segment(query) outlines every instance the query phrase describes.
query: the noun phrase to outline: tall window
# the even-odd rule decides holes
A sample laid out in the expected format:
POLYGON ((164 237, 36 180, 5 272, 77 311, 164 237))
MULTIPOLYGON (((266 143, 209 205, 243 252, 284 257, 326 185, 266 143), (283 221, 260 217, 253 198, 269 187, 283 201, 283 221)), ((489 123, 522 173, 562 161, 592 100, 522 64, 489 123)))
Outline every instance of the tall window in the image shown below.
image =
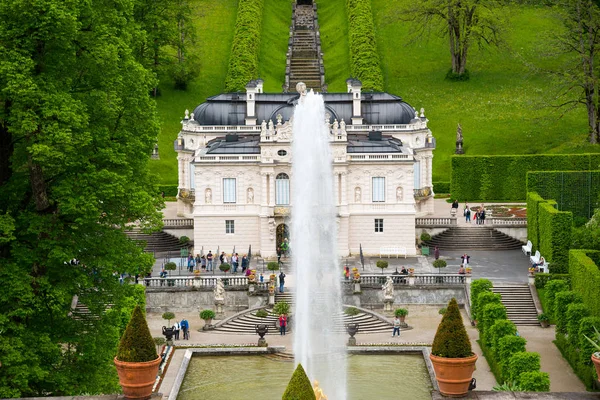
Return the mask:
POLYGON ((385 177, 373 177, 372 180, 372 201, 375 202, 385 202, 385 177))
POLYGON ((189 173, 190 175, 190 187, 191 189, 195 189, 195 165, 190 163, 189 173))
POLYGON ((382 233, 383 231, 383 219, 375 219, 375 232, 378 233, 382 233))
POLYGON ((234 220, 225 220, 226 230, 226 234, 234 234, 235 232, 234 224, 234 220))
POLYGON ((421 177, 420 162, 418 161, 414 163, 414 189, 420 189, 421 187, 421 177))
POLYGON ((226 203, 236 203, 236 179, 234 178, 224 178, 223 181, 223 202, 226 203))
POLYGON ((284 173, 281 173, 276 176, 276 205, 289 205, 289 197, 290 199, 289 190, 289 179, 288 175, 284 173))

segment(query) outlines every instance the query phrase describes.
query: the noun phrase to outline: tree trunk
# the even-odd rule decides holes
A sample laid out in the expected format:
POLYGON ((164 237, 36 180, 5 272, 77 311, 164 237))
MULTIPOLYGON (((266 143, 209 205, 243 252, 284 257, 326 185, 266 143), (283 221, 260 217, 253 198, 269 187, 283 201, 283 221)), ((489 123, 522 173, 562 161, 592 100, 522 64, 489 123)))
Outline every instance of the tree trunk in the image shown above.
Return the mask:
POLYGON ((36 210, 39 212, 45 211, 49 206, 49 202, 47 194, 46 184, 41 166, 37 163, 33 161, 31 155, 28 155, 28 166, 30 174, 30 182, 34 199, 36 206, 36 210))
MULTIPOLYGON (((12 175, 11 158, 14 151, 14 145, 7 121, 0 121, 0 187, 9 180, 12 175)), ((7 100, 4 105, 4 115, 9 116, 10 103, 7 100)))

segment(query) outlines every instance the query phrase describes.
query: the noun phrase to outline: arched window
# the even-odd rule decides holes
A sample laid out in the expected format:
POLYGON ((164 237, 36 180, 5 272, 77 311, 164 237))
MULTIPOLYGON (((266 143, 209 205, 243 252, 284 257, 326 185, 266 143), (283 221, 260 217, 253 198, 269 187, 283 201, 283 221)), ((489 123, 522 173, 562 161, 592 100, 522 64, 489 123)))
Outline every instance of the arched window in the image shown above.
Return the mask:
POLYGON ((290 199, 289 190, 289 177, 286 173, 281 173, 276 176, 276 205, 289 205, 289 197, 290 199))

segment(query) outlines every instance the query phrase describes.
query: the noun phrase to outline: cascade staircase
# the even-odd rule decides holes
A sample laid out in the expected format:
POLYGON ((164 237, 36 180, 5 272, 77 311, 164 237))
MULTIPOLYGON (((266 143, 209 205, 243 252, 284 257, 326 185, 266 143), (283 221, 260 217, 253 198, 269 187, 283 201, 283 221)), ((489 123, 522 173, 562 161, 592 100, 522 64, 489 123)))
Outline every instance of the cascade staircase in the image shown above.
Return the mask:
POLYGON ((437 247, 444 250, 451 250, 455 249, 460 250, 464 249, 479 250, 508 250, 521 249, 523 243, 518 240, 498 231, 495 229, 483 226, 474 226, 472 227, 453 227, 439 234, 435 235, 428 241, 423 243, 433 248, 437 247))
POLYGON ((502 304, 507 308, 507 318, 516 325, 540 326, 540 323, 537 318, 537 312, 529 287, 526 285, 521 285, 519 286, 493 286, 492 291, 501 295, 502 297, 502 304))
POLYGON ((163 231, 146 234, 137 229, 125 232, 129 237, 134 240, 141 243, 145 243, 144 251, 151 253, 166 253, 171 252, 179 254, 180 249, 185 248, 191 245, 191 242, 185 244, 181 244, 178 238, 163 231))
POLYGON ((288 90, 295 90, 297 82, 304 82, 309 90, 311 88, 317 91, 321 92, 323 88, 322 56, 320 52, 320 40, 318 30, 318 25, 316 15, 316 9, 311 5, 294 5, 290 44, 288 54, 288 64, 289 68, 286 68, 288 90))

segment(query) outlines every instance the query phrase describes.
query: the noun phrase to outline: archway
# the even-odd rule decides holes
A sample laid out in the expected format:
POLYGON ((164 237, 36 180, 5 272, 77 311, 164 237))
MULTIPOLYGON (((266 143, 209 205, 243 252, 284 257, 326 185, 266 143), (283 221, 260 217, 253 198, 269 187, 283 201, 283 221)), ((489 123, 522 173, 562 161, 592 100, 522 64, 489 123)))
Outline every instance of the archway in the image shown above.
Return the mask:
POLYGON ((288 225, 282 223, 277 226, 276 231, 276 250, 278 250, 282 245, 286 238, 289 243, 289 229, 288 225))

